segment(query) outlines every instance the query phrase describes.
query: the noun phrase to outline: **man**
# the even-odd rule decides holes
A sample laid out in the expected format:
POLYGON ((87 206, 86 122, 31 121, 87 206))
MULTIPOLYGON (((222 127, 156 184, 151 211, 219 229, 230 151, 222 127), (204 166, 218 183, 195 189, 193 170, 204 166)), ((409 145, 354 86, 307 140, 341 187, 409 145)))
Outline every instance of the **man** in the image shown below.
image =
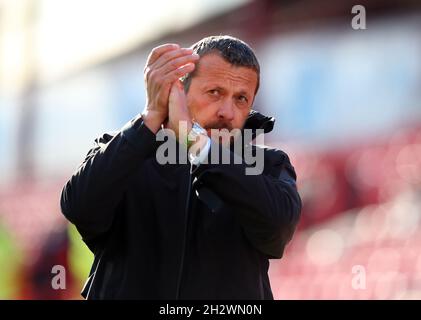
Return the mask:
MULTIPOLYGON (((95 257, 91 272, 82 294, 86 299, 273 299, 268 276, 269 258, 282 258, 285 245, 291 240, 301 211, 301 201, 296 188, 296 175, 287 155, 283 151, 247 145, 254 150, 264 152, 263 173, 246 175, 245 170, 249 165, 230 146, 241 138, 230 139, 228 144, 209 137, 212 129, 263 130, 268 133, 273 127, 274 120, 251 110, 260 79, 259 64, 251 48, 241 40, 227 36, 215 36, 202 39, 189 50, 174 44, 162 45, 152 50, 144 70, 147 98, 144 111, 115 134, 105 134, 96 140, 95 146, 64 187, 61 198, 62 213, 75 225, 95 257), (174 132, 177 144, 189 151, 189 163, 159 164, 157 153, 163 142, 156 138, 163 129, 174 132), (216 149, 233 160, 226 164, 210 161, 210 156, 216 149), (186 134, 179 130, 182 123, 186 134)), ((181 159, 181 148, 177 148, 177 160, 181 159)))

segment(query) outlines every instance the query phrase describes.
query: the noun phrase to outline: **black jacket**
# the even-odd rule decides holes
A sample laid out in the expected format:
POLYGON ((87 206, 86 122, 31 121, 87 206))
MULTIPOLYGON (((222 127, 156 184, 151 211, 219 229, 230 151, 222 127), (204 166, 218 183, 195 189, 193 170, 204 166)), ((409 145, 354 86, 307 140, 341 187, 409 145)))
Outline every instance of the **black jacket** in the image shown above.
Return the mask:
MULTIPOLYGON (((264 148, 264 172, 260 175, 245 175, 246 163, 236 164, 203 164, 192 169, 189 164, 159 165, 154 155, 160 143, 156 141, 155 136, 143 123, 141 117, 136 117, 115 134, 105 134, 97 140, 83 162, 64 187, 61 197, 62 212, 68 220, 75 224, 83 239, 95 256, 91 272, 81 295, 88 299, 273 299, 268 276, 269 258, 281 258, 286 244, 291 240, 301 212, 301 201, 295 185, 296 175, 287 155, 282 151, 264 148)), ((274 120, 252 111, 246 123, 246 128, 262 128, 267 132, 272 131, 274 120)), ((219 148, 233 157, 237 155, 213 142, 211 148, 219 148)))

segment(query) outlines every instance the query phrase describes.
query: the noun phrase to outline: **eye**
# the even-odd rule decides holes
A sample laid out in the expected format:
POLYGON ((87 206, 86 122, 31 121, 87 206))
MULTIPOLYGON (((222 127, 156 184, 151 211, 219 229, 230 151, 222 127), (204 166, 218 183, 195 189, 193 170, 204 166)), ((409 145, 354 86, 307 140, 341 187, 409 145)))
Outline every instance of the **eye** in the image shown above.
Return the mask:
POLYGON ((242 103, 247 103, 248 101, 247 97, 243 95, 242 95, 238 97, 238 100, 242 103))
POLYGON ((218 89, 211 89, 207 91, 207 94, 209 98, 213 100, 217 100, 220 99, 221 95, 221 93, 220 89, 216 88, 218 89))

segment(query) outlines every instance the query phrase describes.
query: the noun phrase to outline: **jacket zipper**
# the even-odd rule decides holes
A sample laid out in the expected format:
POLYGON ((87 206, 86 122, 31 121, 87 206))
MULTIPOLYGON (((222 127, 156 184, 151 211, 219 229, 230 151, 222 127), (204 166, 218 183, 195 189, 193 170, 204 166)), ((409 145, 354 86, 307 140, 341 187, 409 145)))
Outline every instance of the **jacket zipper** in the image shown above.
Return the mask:
POLYGON ((259 281, 259 288, 260 300, 264 300, 264 292, 263 283, 262 272, 262 268, 261 264, 260 257, 257 257, 258 261, 259 281))
POLYGON ((188 220, 190 205, 190 198, 192 183, 192 176, 193 164, 190 164, 189 176, 189 180, 187 192, 187 196, 185 209, 183 239, 183 243, 182 250, 181 259, 178 276, 177 283, 176 291, 176 295, 175 299, 179 301, 180 290, 183 271, 186 251, 187 238, 188 224, 188 220))
POLYGON ((90 300, 91 290, 95 280, 95 278, 97 274, 98 268, 100 264, 100 263, 105 251, 105 249, 103 248, 98 259, 97 263, 95 267, 95 271, 92 273, 92 277, 86 297, 86 300, 90 300))

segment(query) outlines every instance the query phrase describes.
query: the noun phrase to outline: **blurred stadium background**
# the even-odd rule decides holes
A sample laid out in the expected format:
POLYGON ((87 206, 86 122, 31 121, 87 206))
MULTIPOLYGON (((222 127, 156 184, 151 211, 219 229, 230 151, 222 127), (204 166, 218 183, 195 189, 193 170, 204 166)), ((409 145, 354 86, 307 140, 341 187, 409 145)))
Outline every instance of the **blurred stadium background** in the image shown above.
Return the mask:
POLYGON ((419 1, 360 1, 192 0, 188 1, 74 0, 0 0, 0 299, 81 299, 79 292, 85 280, 93 257, 81 242, 77 233, 60 215, 59 198, 61 188, 100 133, 119 128, 142 109, 145 97, 142 71, 148 53, 156 44, 175 42, 188 46, 205 36, 213 34, 230 34, 245 40, 255 49, 262 66, 262 85, 254 108, 277 118, 274 132, 265 138, 267 144, 279 147, 289 154, 298 173, 298 186, 304 202, 301 224, 282 260, 271 260, 270 277, 275 299, 421 299, 421 6, 419 1), (353 30, 351 7, 358 4, 364 6, 367 14, 366 30, 353 30), (66 290, 53 290, 51 286, 53 265, 66 266, 66 290))

